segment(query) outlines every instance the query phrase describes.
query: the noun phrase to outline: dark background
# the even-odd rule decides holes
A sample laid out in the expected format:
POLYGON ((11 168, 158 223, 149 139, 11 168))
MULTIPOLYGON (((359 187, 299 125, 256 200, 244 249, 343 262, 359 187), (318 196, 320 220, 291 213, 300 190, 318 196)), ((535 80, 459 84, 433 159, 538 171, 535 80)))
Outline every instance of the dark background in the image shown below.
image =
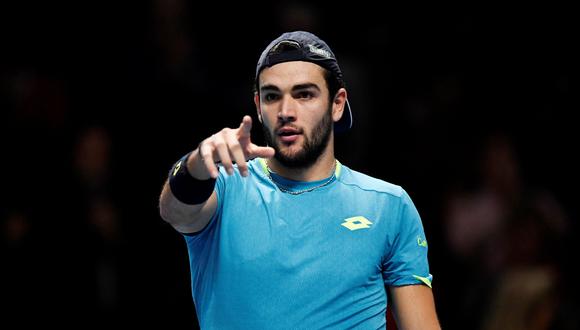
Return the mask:
MULTIPOLYGON (((2 152, 0 219, 2 233, 1 268, 2 329, 8 324, 87 328, 158 326, 168 329, 187 329, 196 324, 189 283, 187 251, 183 239, 158 216, 158 195, 171 165, 202 139, 224 127, 236 127, 245 113, 256 119, 251 93, 256 62, 263 48, 283 31, 301 29, 316 33, 332 47, 343 69, 354 114, 354 129, 337 138, 337 159, 351 168, 405 187, 421 213, 429 242, 436 303, 441 322, 446 329, 483 329, 495 306, 491 302, 499 274, 514 265, 508 261, 487 269, 480 262, 482 254, 457 253, 449 241, 449 208, 455 196, 471 196, 486 181, 480 176, 481 156, 489 137, 502 136, 515 152, 523 196, 539 190, 558 210, 543 218, 557 222, 557 230, 539 230, 542 255, 534 255, 532 265, 548 265, 555 284, 536 311, 544 311, 550 320, 543 329, 577 329, 578 287, 569 267, 577 249, 571 240, 577 232, 578 207, 576 202, 578 134, 572 88, 573 44, 577 42, 572 11, 567 8, 467 8, 455 7, 409 8, 377 7, 360 1, 353 4, 258 3, 202 5, 184 0, 131 2, 97 1, 76 3, 23 1, 0 5, 0 137, 2 152)), ((484 248, 492 249, 492 259, 507 248, 488 237, 482 240, 484 248)), ((259 126, 255 125, 255 141, 262 142, 259 126)), ((540 204, 531 197, 530 210, 540 204)))

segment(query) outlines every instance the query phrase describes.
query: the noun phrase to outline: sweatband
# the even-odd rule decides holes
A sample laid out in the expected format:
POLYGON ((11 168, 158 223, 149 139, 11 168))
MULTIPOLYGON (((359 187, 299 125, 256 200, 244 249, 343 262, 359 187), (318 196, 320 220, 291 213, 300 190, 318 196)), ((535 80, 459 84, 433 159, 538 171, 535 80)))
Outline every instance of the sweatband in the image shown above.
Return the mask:
POLYGON ((191 152, 184 156, 177 162, 172 167, 169 174, 169 182, 170 190, 177 199, 183 203, 191 205, 200 204, 208 200, 214 189, 216 180, 212 178, 205 180, 199 180, 194 178, 187 169, 187 160, 191 152))

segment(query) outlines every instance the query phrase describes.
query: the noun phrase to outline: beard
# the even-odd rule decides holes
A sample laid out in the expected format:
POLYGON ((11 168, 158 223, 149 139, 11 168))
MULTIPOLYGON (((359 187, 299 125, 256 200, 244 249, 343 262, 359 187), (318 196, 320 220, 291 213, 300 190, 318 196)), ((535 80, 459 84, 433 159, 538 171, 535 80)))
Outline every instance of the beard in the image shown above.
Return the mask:
POLYGON ((275 153, 274 158, 280 162, 284 166, 290 168, 305 168, 310 166, 316 162, 327 146, 333 129, 333 123, 331 115, 331 106, 329 106, 328 110, 323 117, 313 129, 311 136, 303 135, 304 141, 302 149, 294 153, 285 152, 281 151, 280 144, 277 135, 275 135, 264 125, 262 125, 265 140, 268 146, 274 147, 275 153))

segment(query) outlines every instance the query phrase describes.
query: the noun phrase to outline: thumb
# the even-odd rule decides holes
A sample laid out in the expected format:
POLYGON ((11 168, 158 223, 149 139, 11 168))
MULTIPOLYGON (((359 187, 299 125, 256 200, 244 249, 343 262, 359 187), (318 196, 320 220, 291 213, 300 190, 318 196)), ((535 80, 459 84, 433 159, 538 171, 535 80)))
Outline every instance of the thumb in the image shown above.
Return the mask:
POLYGON ((260 157, 263 158, 270 158, 274 156, 275 154, 275 150, 271 147, 264 147, 258 146, 253 144, 250 151, 250 158, 260 157))

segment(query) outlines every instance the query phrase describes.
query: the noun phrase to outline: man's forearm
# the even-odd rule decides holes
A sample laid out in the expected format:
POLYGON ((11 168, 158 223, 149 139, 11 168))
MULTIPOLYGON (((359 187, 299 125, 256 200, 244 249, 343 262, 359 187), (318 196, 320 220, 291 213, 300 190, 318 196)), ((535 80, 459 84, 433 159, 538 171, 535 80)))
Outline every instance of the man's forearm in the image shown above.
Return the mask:
POLYGON ((191 220, 193 218, 200 212, 204 204, 189 205, 181 202, 174 196, 170 189, 168 181, 166 181, 162 190, 159 203, 160 215, 166 221, 172 224, 184 223, 191 220))
POLYGON ((176 163, 169 172, 169 178, 165 183, 161 193, 159 204, 160 212, 161 217, 179 231, 184 232, 188 232, 197 231, 207 224, 215 208, 215 197, 212 198, 213 191, 215 186, 215 180, 210 178, 206 171, 203 171, 204 167, 199 155, 198 148, 191 153, 185 156, 176 163), (199 180, 200 173, 204 178, 199 180))

